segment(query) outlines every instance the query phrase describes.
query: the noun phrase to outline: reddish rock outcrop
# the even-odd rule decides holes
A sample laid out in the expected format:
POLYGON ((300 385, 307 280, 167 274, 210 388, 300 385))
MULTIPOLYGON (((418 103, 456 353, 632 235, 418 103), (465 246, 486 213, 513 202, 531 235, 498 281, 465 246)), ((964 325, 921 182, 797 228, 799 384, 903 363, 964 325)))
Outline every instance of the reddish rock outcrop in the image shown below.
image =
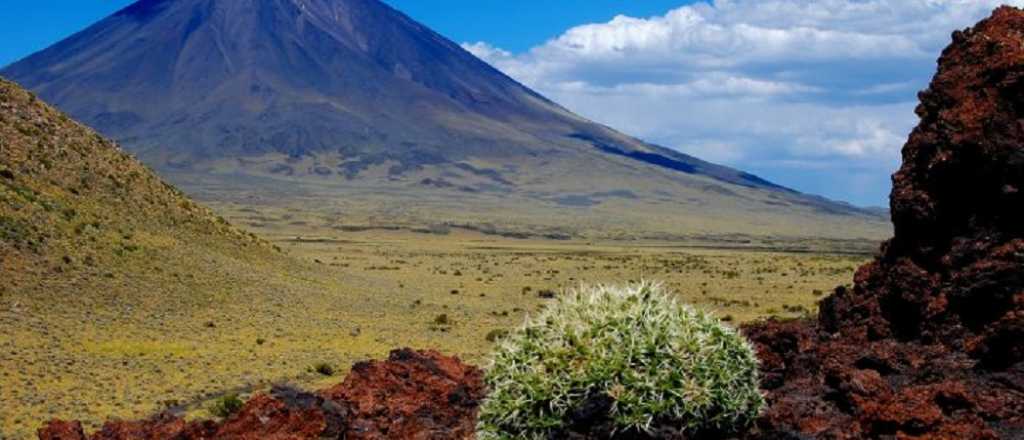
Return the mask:
POLYGON ((321 393, 329 399, 340 402, 346 402, 350 420, 345 439, 383 440, 387 439, 450 440, 474 438, 477 407, 484 393, 482 372, 475 368, 468 368, 456 359, 444 357, 433 353, 424 354, 409 350, 399 350, 392 353, 388 362, 371 362, 357 364, 343 383, 321 393))
POLYGON ((238 413, 220 423, 209 421, 190 422, 165 414, 143 421, 110 421, 92 436, 86 436, 79 422, 52 421, 38 431, 41 440, 189 440, 212 439, 247 440, 297 440, 330 439, 366 440, 402 439, 419 440, 464 439, 472 436, 478 402, 483 397, 484 389, 481 370, 435 352, 404 349, 392 352, 388 360, 356 364, 342 385, 314 394, 285 387, 277 387, 248 401, 238 413))
POLYGON ((80 422, 70 422, 62 420, 52 420, 42 427, 38 432, 38 436, 39 440, 78 440, 86 438, 83 428, 80 422))
POLYGON ((903 149, 904 166, 894 175, 891 205, 896 237, 883 245, 879 258, 859 269, 853 289, 841 288, 822 302, 818 321, 764 322, 745 329, 760 349, 770 407, 762 419, 755 438, 900 439, 1024 439, 1024 191, 1024 11, 1004 6, 974 28, 953 34, 953 44, 942 53, 938 72, 916 110, 922 120, 903 149))

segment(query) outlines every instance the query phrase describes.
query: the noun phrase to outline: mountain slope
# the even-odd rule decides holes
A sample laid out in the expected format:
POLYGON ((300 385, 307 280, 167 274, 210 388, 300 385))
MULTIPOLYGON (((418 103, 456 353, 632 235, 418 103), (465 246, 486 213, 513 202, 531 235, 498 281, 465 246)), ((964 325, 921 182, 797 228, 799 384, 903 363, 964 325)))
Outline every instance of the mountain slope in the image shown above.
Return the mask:
POLYGON ((266 243, 229 225, 163 182, 140 163, 97 134, 38 101, 35 96, 4 80, 0 80, 0 262, 7 287, 17 288, 19 278, 48 271, 65 272, 81 266, 109 266, 136 253, 147 254, 155 248, 172 248, 182 240, 190 238, 230 250, 252 248, 250 252, 268 252, 266 243))
MULTIPOLYGON (((74 399, 63 398, 72 387, 79 399, 135 393, 129 378, 171 363, 162 356, 170 346, 163 338, 191 338, 176 328, 213 311, 227 297, 253 308, 264 294, 253 286, 265 281, 277 266, 303 271, 260 239, 236 229, 181 194, 106 139, 39 101, 35 96, 7 81, 0 80, 0 327, 0 408, 0 430, 6 438, 26 438, 35 428, 32 413, 82 413, 74 399), (245 300, 239 300, 235 289, 245 289, 245 300), (158 352, 161 359, 148 359, 158 352)), ((207 334, 211 344, 219 337, 207 334)), ((173 376, 152 383, 173 381, 173 376)))
MULTIPOLYGON (((577 116, 514 81, 441 36, 376 0, 142 0, 61 42, 0 71, 62 109, 128 146, 147 162, 195 192, 211 187, 187 185, 197 179, 186 174, 260 177, 267 188, 277 188, 279 179, 331 199, 353 188, 411 196, 422 204, 431 199, 429 218, 446 211, 457 223, 472 206, 455 203, 468 192, 480 197, 520 199, 522 211, 591 207, 611 201, 627 205, 596 214, 617 219, 629 229, 695 233, 760 232, 748 220, 729 227, 661 228, 628 215, 663 199, 675 201, 686 215, 703 218, 703 224, 722 225, 716 217, 751 218, 767 211, 762 230, 790 235, 807 229, 785 226, 792 212, 826 226, 811 228, 821 232, 843 230, 853 217, 860 235, 884 236, 884 221, 873 212, 797 193, 754 176, 636 140, 577 116)), ((523 224, 543 223, 550 215, 538 213, 523 224)), ((232 198, 231 192, 214 198, 232 198)), ((224 179, 229 186, 239 179, 224 179)))

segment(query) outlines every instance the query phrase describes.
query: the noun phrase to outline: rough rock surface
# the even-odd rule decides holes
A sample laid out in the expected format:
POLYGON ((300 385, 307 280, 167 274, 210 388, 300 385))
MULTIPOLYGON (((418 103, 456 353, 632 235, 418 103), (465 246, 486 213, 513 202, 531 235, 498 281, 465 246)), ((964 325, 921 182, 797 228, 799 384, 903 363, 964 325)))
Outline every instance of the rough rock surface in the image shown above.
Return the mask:
POLYGON ((221 422, 206 421, 190 422, 165 414, 143 421, 112 421, 88 437, 78 422, 52 421, 38 431, 40 440, 143 440, 160 439, 193 440, 199 439, 268 440, 340 439, 355 440, 413 439, 420 440, 471 438, 479 400, 484 392, 481 370, 434 351, 395 350, 387 361, 358 363, 342 385, 314 394, 280 386, 253 398, 236 414, 221 422))
POLYGON ((343 383, 322 393, 329 400, 348 403, 349 421, 345 439, 452 439, 473 438, 477 408, 484 394, 482 371, 464 365, 456 359, 437 355, 426 356, 411 350, 393 351, 387 363, 373 362, 357 364, 343 383))
POLYGON ((770 407, 760 422, 759 438, 1024 439, 1024 188, 1024 11, 1004 6, 974 28, 953 34, 953 44, 942 53, 938 72, 916 111, 922 120, 903 149, 904 166, 894 175, 891 205, 896 237, 883 245, 879 258, 859 269, 852 289, 841 288, 822 302, 818 322, 765 322, 745 329, 759 347, 770 407))

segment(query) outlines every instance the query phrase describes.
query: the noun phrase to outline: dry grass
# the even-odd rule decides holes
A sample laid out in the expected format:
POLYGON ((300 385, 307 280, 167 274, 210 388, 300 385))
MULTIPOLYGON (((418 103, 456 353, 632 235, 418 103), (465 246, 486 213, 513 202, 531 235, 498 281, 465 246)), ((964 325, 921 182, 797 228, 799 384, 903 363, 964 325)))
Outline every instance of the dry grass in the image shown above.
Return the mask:
POLYGON ((849 281, 862 256, 689 248, 668 243, 598 243, 511 239, 460 232, 447 236, 401 232, 364 231, 297 240, 292 234, 267 237, 303 262, 283 258, 235 266, 230 259, 195 263, 218 265, 218 272, 182 282, 170 275, 133 277, 134 267, 87 284, 48 287, 55 293, 94 292, 65 302, 39 301, 35 294, 9 292, 0 297, 0 332, 6 335, 0 345, 0 425, 11 438, 23 438, 49 417, 82 418, 94 426, 107 416, 140 417, 168 407, 183 406, 189 414, 205 416, 210 401, 228 391, 247 392, 281 380, 318 388, 340 380, 310 371, 310 367, 325 361, 343 372, 355 361, 382 356, 395 346, 434 347, 482 364, 493 345, 485 336, 493 330, 513 328, 549 301, 541 291, 559 292, 582 282, 611 282, 646 279, 662 281, 682 299, 738 323, 769 315, 793 317, 811 313, 820 294, 849 281), (446 314, 450 323, 439 327, 434 320, 446 314))

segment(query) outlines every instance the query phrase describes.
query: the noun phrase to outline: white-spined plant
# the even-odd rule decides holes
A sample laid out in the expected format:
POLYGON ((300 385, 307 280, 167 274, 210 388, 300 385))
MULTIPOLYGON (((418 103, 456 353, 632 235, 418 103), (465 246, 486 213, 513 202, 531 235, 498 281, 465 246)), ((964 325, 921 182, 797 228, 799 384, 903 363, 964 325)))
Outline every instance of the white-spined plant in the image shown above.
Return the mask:
POLYGON ((485 377, 491 392, 480 410, 478 429, 479 439, 546 439, 563 429, 573 411, 594 395, 606 395, 611 403, 608 415, 617 432, 648 432, 657 424, 667 423, 687 432, 733 432, 749 427, 765 404, 759 389, 758 361, 750 344, 741 334, 708 314, 678 302, 658 284, 644 282, 629 285, 583 287, 566 293, 501 341, 485 377))

